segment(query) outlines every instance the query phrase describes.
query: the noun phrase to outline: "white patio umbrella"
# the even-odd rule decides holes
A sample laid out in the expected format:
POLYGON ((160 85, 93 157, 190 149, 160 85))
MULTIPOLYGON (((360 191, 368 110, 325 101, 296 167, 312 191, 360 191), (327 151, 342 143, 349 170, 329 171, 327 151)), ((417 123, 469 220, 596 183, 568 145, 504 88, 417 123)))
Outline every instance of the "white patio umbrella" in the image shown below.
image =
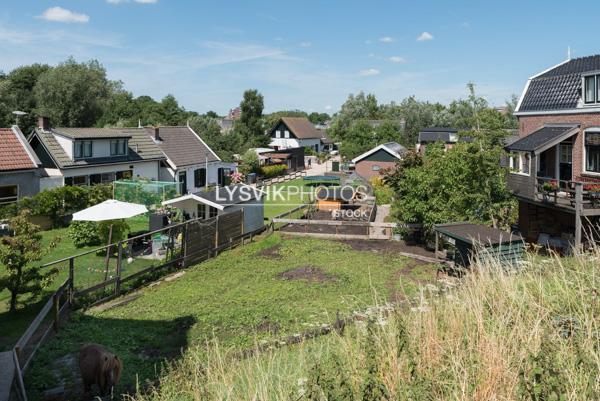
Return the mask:
MULTIPOLYGON (((130 203, 111 199, 82 210, 73 214, 73 221, 91 221, 96 222, 130 218, 147 212, 148 211, 145 205, 130 203)), ((108 268, 110 253, 110 246, 112 239, 112 232, 113 226, 111 223, 109 230, 108 244, 106 259, 105 278, 105 282, 108 276, 108 268)))

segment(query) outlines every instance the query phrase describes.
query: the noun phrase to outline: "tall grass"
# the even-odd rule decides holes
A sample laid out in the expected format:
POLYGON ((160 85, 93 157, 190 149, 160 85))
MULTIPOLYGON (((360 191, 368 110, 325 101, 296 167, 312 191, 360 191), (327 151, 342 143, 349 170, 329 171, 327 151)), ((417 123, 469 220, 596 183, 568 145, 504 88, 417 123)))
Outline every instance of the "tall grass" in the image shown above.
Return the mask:
POLYGON ((503 271, 496 261, 479 261, 460 287, 441 296, 423 295, 416 307, 399 309, 347 327, 344 336, 335 334, 295 346, 277 349, 247 358, 239 358, 235 350, 221 349, 217 343, 207 348, 187 350, 180 361, 167 366, 158 385, 135 396, 135 400, 341 400, 345 399, 434 400, 600 400, 600 339, 598 330, 599 300, 597 273, 600 260, 600 250, 590 254, 563 259, 556 257, 541 259, 530 255, 523 269, 516 273, 503 271))

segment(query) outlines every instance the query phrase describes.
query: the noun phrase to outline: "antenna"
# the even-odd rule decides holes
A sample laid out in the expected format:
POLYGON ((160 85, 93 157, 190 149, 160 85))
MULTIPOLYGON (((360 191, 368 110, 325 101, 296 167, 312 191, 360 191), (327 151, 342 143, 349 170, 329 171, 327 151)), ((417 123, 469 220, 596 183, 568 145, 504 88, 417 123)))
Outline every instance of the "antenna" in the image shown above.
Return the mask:
POLYGON ((18 111, 13 111, 12 114, 14 114, 16 119, 15 125, 17 125, 18 127, 19 121, 19 117, 28 114, 28 113, 21 111, 20 111, 16 110, 18 111))
POLYGON ((571 60, 571 50, 570 46, 568 46, 567 53, 567 59, 570 60, 571 60))

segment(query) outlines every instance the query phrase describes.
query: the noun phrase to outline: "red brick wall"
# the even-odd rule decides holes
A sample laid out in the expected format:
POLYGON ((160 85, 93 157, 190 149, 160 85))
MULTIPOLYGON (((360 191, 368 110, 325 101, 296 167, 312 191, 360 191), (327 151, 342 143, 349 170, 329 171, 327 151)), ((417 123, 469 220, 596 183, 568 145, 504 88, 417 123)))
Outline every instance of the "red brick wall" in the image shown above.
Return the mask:
POLYGON ((573 180, 582 181, 600 181, 600 176, 587 174, 583 173, 583 134, 584 130, 590 127, 600 127, 600 113, 592 114, 585 114, 580 114, 543 115, 527 116, 519 116, 519 136, 523 137, 530 134, 540 128, 547 123, 577 123, 581 125, 581 129, 575 138, 573 149, 573 180))
POLYGON ((373 176, 379 175, 379 172, 384 169, 395 168, 395 162, 385 162, 371 161, 363 160, 356 163, 355 170, 358 175, 368 180, 373 176), (373 171, 372 169, 375 164, 380 167, 380 171, 373 171))

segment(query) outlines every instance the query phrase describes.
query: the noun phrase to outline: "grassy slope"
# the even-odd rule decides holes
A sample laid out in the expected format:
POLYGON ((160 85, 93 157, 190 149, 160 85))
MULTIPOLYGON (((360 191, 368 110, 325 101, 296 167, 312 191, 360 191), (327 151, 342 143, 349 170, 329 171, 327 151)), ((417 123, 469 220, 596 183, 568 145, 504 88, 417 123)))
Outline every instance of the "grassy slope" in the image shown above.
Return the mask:
MULTIPOLYGON (((336 311, 347 312, 373 304, 375 294, 386 298, 390 291, 405 291, 410 294, 416 293, 417 283, 411 279, 410 269, 401 277, 396 273, 406 267, 408 260, 402 257, 355 251, 340 243, 320 240, 288 239, 284 241, 276 234, 260 241, 225 253, 216 258, 190 269, 178 280, 143 290, 141 297, 123 306, 101 312, 93 311, 78 315, 58 335, 56 339, 43 347, 27 378, 30 388, 45 388, 55 381, 46 367, 57 358, 77 351, 82 344, 89 342, 105 344, 123 358, 125 366, 123 381, 125 387, 135 382, 136 374, 142 380, 155 377, 163 359, 179 355, 179 348, 203 343, 216 337, 222 346, 240 348, 251 346, 257 340, 276 335, 260 330, 260 326, 277 327, 277 337, 302 331, 311 325, 331 321, 336 311), (278 279, 279 273, 302 266, 318 267, 337 280, 318 283, 278 279), (275 256, 261 256, 260 251, 280 246, 275 256)), ((432 278, 435 270, 430 266, 422 265, 414 270, 415 279, 420 281, 425 276, 432 278)))
POLYGON ((374 362, 376 374, 369 376, 383 385, 391 399, 434 400, 585 400, 600 399, 600 351, 597 265, 600 251, 592 255, 570 259, 549 259, 531 258, 529 267, 521 273, 508 275, 498 271, 498 266, 484 265, 482 274, 470 275, 459 289, 445 296, 428 298, 419 309, 380 317, 377 325, 356 324, 342 337, 334 335, 296 347, 284 348, 244 360, 232 359, 221 349, 211 349, 208 359, 199 359, 192 349, 162 377, 160 387, 152 393, 138 396, 137 401, 179 400, 308 399, 300 394, 312 390, 341 394, 340 390, 350 390, 360 400, 368 374, 365 365, 374 362), (565 336, 569 326, 558 323, 573 318, 574 335, 565 336), (322 387, 311 387, 317 378, 322 387), (314 366, 321 366, 318 377, 314 366), (345 375, 345 386, 339 383, 345 375))
MULTIPOLYGON (((60 286, 68 276, 68 261, 56 266, 60 271, 44 295, 40 297, 40 301, 20 306, 16 314, 11 314, 7 312, 9 305, 10 293, 6 291, 0 291, 0 332, 0 350, 11 347, 28 326, 46 301, 50 292, 60 286)), ((96 249, 99 246, 89 246, 77 248, 68 235, 68 228, 60 228, 42 232, 42 243, 45 248, 56 238, 61 238, 56 247, 38 263, 42 264, 48 263, 96 249)), ((92 253, 82 258, 78 258, 75 267, 76 286, 82 288, 103 281, 105 258, 92 253)), ((148 219, 145 215, 127 220, 132 232, 148 229, 148 219)), ((125 273, 133 272, 151 264, 146 260, 137 259, 134 263, 125 266, 125 273)), ((114 268, 115 262, 113 258, 109 266, 114 268)), ((27 300, 26 295, 20 300, 27 300)))

